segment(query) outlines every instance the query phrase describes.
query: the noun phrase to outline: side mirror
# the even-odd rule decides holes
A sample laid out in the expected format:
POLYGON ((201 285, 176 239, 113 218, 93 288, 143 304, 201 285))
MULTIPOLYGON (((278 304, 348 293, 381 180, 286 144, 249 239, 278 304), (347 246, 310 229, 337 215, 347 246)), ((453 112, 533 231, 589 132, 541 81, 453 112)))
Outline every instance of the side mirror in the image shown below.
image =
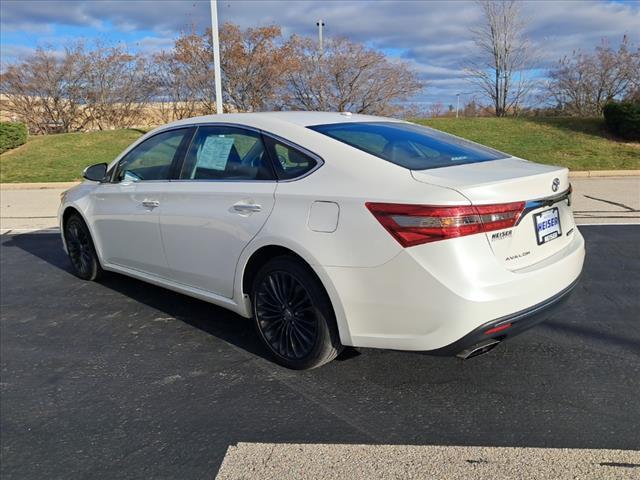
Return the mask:
POLYGON ((83 177, 88 180, 92 181, 101 182, 105 179, 107 171, 107 163, 99 163, 86 167, 83 172, 83 177))

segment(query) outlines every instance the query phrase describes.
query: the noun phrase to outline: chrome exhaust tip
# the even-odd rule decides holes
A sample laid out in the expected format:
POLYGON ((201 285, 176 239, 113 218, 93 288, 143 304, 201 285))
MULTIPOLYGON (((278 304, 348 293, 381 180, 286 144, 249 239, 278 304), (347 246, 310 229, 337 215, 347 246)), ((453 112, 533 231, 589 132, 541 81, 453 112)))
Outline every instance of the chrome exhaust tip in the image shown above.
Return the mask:
POLYGON ((479 343, 468 348, 458 353, 456 356, 464 360, 487 353, 488 352, 497 346, 500 342, 499 340, 491 339, 479 343))

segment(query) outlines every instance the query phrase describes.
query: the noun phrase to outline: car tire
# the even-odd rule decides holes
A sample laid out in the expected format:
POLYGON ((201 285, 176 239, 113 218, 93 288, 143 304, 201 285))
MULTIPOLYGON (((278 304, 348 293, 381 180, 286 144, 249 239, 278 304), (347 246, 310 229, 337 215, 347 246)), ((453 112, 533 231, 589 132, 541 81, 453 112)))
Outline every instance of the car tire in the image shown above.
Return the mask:
POLYGON ((103 274, 103 270, 100 264, 90 232, 85 222, 79 214, 75 213, 70 215, 64 225, 64 236, 67 250, 75 275, 84 280, 94 281, 100 278, 103 274))
POLYGON ((291 256, 280 256, 270 260, 258 271, 253 281, 251 293, 255 326, 262 341, 272 355, 276 362, 288 368, 299 370, 316 368, 334 359, 342 351, 334 312, 329 298, 317 275, 305 264, 291 256))

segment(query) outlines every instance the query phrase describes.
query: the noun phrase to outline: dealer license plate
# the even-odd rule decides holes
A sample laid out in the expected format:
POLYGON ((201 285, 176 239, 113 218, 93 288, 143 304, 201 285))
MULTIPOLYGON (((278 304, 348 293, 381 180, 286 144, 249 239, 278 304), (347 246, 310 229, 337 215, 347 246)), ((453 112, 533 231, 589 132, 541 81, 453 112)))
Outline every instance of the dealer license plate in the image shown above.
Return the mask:
POLYGON ((562 235, 558 208, 554 207, 534 215, 534 223, 536 231, 538 245, 541 245, 561 236, 562 235))

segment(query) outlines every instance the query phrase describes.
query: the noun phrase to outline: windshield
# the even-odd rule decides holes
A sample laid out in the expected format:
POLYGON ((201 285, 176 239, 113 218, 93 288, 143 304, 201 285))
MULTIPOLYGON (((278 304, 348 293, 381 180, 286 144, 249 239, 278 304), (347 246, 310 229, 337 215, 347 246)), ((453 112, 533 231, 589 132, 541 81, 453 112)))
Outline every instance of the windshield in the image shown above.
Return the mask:
POLYGON ((421 170, 509 158, 509 156, 495 150, 425 127, 408 123, 384 122, 355 122, 310 126, 311 129, 380 158, 411 170, 421 170))

